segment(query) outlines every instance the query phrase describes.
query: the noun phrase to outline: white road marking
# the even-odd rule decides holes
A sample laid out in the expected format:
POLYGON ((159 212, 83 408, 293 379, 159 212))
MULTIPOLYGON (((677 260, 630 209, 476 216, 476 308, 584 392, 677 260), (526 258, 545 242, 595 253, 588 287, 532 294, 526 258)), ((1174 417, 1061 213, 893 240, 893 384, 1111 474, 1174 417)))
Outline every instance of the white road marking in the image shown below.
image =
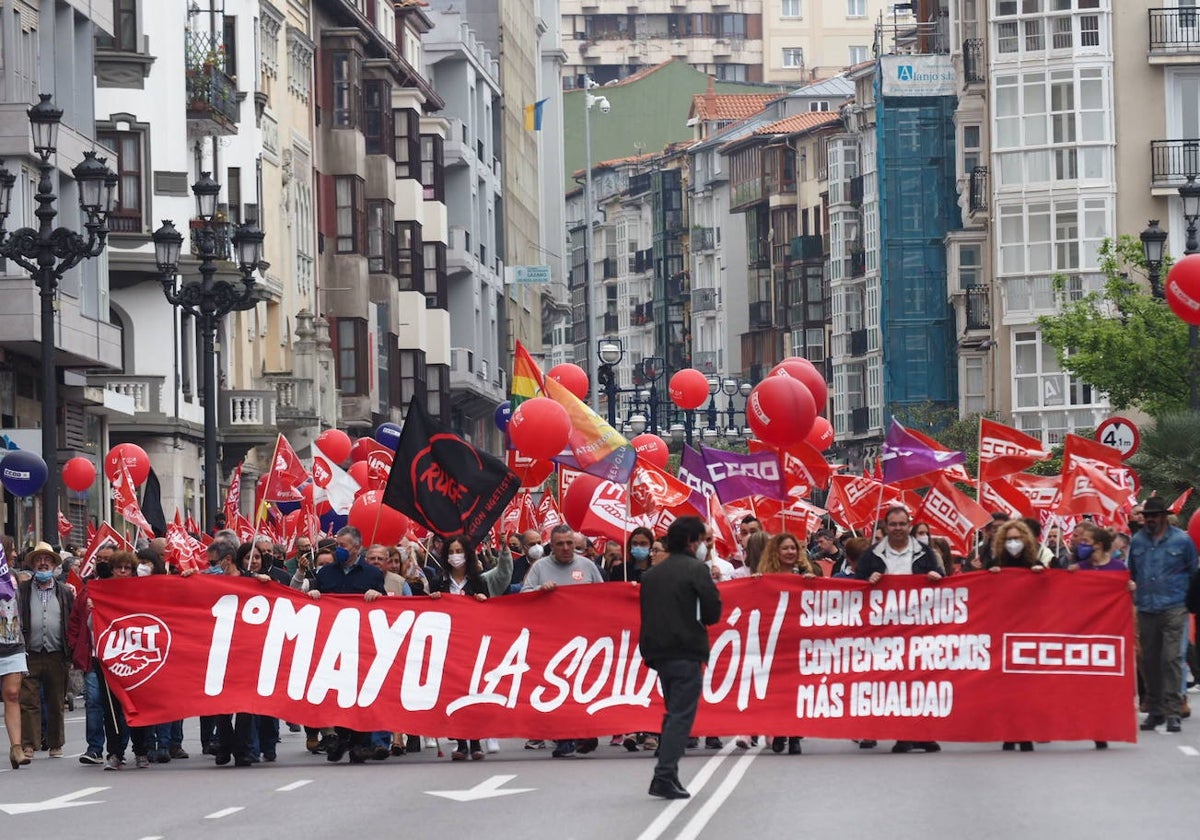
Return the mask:
POLYGON ((140 840, 164 840, 164 837, 160 835, 156 835, 154 836, 149 836, 138 839, 140 840))
POLYGON ((205 816, 204 819, 219 819, 244 810, 244 806, 236 806, 220 810, 205 816))
POLYGON ((276 792, 289 792, 295 790, 312 783, 313 780, 303 779, 283 786, 276 789, 276 792))
POLYGON ((76 807, 94 804, 101 804, 104 800, 89 800, 75 801, 109 789, 109 787, 89 787, 71 793, 67 793, 38 802, 0 804, 0 811, 13 815, 76 807))
POLYGON ((1177 748, 1184 754, 1191 757, 1200 756, 1200 750, 1194 747, 1185 745, 1181 745, 1177 748))
POLYGON ((424 791, 428 794, 461 802, 466 802, 528 792, 537 790, 532 788, 526 789, 515 788, 511 789, 501 789, 503 785, 516 778, 516 775, 494 775, 471 788, 463 790, 437 791, 424 791))
POLYGON ((678 840, 692 840, 699 836, 713 816, 741 781, 752 762, 760 752, 762 748, 755 748, 752 752, 748 752, 741 756, 719 786, 694 815, 678 836, 678 840))
MULTIPOLYGON (((657 840, 667 829, 679 814, 692 799, 671 801, 654 821, 638 836, 637 840, 657 840)), ((734 743, 730 742, 718 754, 709 759, 701 769, 685 786, 694 798, 698 795, 725 759, 734 749, 734 743)))

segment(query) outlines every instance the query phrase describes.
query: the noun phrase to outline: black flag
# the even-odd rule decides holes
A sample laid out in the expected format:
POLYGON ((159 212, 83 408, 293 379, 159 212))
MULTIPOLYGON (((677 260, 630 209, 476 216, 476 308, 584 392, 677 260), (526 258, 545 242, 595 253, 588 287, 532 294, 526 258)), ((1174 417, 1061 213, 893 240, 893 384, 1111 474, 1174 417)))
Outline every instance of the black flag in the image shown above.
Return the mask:
POLYGON ((409 516, 414 522, 443 537, 464 536, 476 544, 480 543, 520 488, 520 479, 499 459, 476 449, 429 417, 423 403, 414 396, 410 403, 383 496, 383 503, 409 516))
POLYGON ((154 531, 156 537, 166 537, 167 524, 162 506, 160 483, 153 469, 150 469, 143 494, 141 505, 142 513, 154 531))

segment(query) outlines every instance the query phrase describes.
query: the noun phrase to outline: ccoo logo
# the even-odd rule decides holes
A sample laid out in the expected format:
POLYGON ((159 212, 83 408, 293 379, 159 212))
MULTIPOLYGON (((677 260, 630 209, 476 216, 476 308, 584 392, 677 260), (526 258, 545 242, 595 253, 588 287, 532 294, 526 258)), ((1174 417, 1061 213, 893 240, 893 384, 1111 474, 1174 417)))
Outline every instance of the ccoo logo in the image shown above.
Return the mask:
POLYGON ((105 669, 118 680, 127 691, 136 688, 146 682, 162 668, 168 657, 171 641, 171 634, 167 625, 155 616, 143 613, 126 615, 116 619, 97 638, 97 655, 105 669))

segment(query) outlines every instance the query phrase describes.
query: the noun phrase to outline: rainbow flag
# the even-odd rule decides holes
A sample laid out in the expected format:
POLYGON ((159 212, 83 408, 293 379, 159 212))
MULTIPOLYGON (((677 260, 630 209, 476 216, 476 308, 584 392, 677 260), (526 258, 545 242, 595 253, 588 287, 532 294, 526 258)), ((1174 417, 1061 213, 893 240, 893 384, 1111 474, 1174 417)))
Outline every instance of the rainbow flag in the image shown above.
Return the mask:
POLYGON ((558 463, 622 485, 628 483, 636 463, 636 452, 626 439, 587 405, 557 381, 547 378, 543 382, 544 394, 566 408, 572 427, 567 447, 560 456, 551 459, 558 463))
POLYGON ((515 347, 510 393, 510 408, 514 412, 522 401, 541 395, 543 389, 543 377, 540 370, 520 341, 518 340, 515 347))

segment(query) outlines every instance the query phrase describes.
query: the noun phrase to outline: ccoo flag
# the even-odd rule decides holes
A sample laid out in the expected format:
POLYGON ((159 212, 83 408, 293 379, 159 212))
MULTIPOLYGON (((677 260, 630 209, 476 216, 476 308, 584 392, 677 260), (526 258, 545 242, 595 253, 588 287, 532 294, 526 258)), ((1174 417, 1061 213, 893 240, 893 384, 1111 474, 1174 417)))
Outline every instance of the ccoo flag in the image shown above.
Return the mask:
POLYGON ((965 452, 935 449, 916 438, 901 424, 893 418, 882 448, 882 480, 886 485, 945 469, 965 462, 965 452))
POLYGON ((384 504, 409 516, 418 525, 444 537, 463 536, 479 544, 519 490, 521 481, 501 460, 476 449, 460 437, 445 429, 427 414, 424 404, 414 396, 410 403, 382 500, 384 504))

